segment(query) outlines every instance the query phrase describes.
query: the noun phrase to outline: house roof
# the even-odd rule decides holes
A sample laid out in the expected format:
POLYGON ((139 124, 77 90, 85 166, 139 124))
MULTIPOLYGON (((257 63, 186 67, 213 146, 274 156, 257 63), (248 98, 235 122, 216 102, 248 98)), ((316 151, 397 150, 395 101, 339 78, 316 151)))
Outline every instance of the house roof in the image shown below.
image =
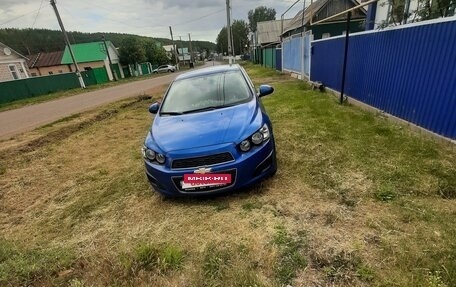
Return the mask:
POLYGON ((165 49, 165 51, 169 52, 173 51, 173 45, 163 45, 165 46, 161 46, 165 49))
MULTIPOLYGON (((296 15, 290 22, 289 26, 284 29, 284 33, 301 27, 309 24, 310 20, 317 17, 319 12, 322 11, 325 6, 330 6, 331 2, 336 1, 341 1, 339 0, 317 0, 310 5, 304 10, 299 11, 296 15), (304 14, 304 20, 303 17, 303 12, 304 14)), ((340 9, 340 7, 331 7, 333 12, 327 12, 332 14, 330 15, 326 15, 322 18, 325 18, 343 11, 347 9, 340 9)), ((345 19, 345 16, 341 16, 333 19, 330 21, 339 21, 345 19)), ((352 2, 353 7, 360 4, 354 0, 345 0, 348 2, 352 2)), ((360 8, 365 17, 366 13, 364 8, 360 8)))
MULTIPOLYGON (((71 47, 75 56, 76 61, 82 63, 89 62, 104 61, 107 57, 107 53, 106 53, 103 41, 96 42, 84 43, 76 44, 72 44, 71 47)), ((61 64, 69 64, 73 63, 68 47, 66 46, 62 57, 61 64)), ((112 47, 114 51, 118 52, 117 51, 113 44, 109 41, 105 41, 107 45, 112 47)))
MULTIPOLYGON (((269 21, 258 22, 257 25, 257 38, 258 44, 263 45, 263 44, 272 43, 280 41, 280 36, 282 32, 282 24, 281 20, 271 20, 269 21)), ((283 28, 287 27, 291 22, 293 20, 289 19, 285 19, 283 22, 283 28)))
POLYGON ((29 68, 42 67, 56 66, 61 65, 61 62, 64 51, 57 51, 57 52, 41 53, 36 54, 29 56, 29 61, 28 59, 27 64, 29 68))
POLYGON ((12 52, 18 56, 26 60, 28 60, 28 58, 21 54, 16 51, 10 47, 5 44, 1 42, 0 43, 0 48, 1 46, 3 51, 4 48, 7 48, 12 52))

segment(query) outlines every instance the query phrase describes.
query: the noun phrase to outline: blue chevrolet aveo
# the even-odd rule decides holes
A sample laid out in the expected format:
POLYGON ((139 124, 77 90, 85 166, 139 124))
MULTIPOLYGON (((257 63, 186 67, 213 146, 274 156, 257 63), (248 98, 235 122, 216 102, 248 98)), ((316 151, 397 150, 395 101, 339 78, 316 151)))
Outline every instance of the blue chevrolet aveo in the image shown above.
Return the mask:
MULTIPOLYGON (((148 108, 152 114, 156 114, 152 126, 147 135, 142 150, 145 163, 147 177, 152 186, 163 195, 171 197, 186 195, 214 194, 244 188, 274 174, 277 169, 275 144, 271 122, 259 98, 272 93, 274 89, 267 85, 261 85, 257 94, 252 82, 243 68, 234 64, 206 68, 179 75, 170 85, 161 103, 155 102, 148 108), (223 175, 224 182, 210 181, 213 175, 223 175), (191 178, 209 181, 191 182, 185 181, 191 178)), ((220 179, 214 176, 214 180, 220 179)))

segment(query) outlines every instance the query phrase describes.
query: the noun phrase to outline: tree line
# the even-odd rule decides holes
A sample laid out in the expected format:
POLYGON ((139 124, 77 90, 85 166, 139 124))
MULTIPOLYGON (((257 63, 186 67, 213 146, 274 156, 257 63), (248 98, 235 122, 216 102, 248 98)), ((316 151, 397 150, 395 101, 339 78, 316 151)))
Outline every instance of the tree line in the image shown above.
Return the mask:
MULTIPOLYGON (((163 57, 166 53, 161 46, 171 44, 171 40, 164 38, 155 38, 123 33, 88 33, 73 31, 68 33, 69 38, 71 43, 83 43, 101 41, 103 34, 107 40, 112 42, 114 46, 119 48, 120 52, 131 50, 131 46, 139 48, 136 52, 140 59, 156 64, 163 64, 167 62, 163 57)), ((0 30, 0 41, 25 56, 42 52, 64 51, 65 45, 61 31, 45 29, 26 29, 6 28, 0 30)), ((194 51, 203 52, 203 51, 210 52, 215 50, 215 44, 208 41, 192 41, 192 46, 194 51)), ((178 46, 189 47, 188 41, 175 41, 178 46)), ((128 61, 129 57, 125 55, 121 55, 121 61, 128 61)))

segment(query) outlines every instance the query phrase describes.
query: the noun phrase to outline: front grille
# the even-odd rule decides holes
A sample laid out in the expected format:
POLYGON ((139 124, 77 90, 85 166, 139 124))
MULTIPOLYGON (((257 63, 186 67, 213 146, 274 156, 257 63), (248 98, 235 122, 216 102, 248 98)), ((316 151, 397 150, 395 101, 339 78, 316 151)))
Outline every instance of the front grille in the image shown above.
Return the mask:
POLYGON ((173 160, 172 164, 172 168, 175 169, 190 168, 194 168, 203 166, 207 166, 233 161, 234 159, 230 152, 226 152, 224 153, 216 154, 207 156, 197 157, 192 158, 180 159, 173 160))

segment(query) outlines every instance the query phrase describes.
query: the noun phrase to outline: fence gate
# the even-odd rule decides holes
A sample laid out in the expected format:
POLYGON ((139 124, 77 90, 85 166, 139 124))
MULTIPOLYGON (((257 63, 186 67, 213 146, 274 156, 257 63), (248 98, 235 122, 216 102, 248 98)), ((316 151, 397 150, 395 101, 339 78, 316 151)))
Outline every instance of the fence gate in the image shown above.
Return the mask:
POLYGON ((293 36, 284 40, 282 48, 283 62, 283 70, 300 74, 302 73, 302 61, 303 57, 302 52, 302 43, 303 45, 302 37, 298 36, 293 36))
POLYGON ((304 75, 308 78, 310 78, 311 57, 311 41, 313 40, 313 36, 311 31, 307 31, 304 36, 303 43, 303 59, 304 57, 303 66, 304 75))

